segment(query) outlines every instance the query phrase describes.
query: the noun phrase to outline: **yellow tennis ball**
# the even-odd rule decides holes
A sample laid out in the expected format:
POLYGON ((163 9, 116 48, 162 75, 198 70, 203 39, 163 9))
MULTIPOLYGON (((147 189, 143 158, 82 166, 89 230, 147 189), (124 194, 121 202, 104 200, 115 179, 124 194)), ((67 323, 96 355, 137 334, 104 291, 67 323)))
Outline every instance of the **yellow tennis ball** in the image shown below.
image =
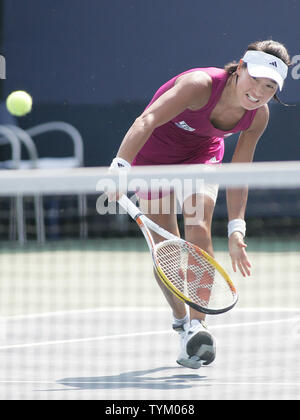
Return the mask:
POLYGON ((23 116, 27 114, 31 111, 32 107, 32 98, 27 92, 23 91, 17 91, 13 92, 7 97, 6 104, 8 110, 12 115, 19 116, 23 116))

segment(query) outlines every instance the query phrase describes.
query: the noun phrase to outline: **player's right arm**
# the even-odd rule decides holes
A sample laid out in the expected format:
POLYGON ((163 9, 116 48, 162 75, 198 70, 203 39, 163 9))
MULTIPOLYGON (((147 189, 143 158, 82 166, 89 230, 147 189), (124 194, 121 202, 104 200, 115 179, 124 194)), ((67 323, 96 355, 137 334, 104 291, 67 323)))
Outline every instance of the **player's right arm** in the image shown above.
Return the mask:
POLYGON ((200 71, 196 71, 180 76, 177 80, 174 86, 162 95, 135 120, 125 136, 118 151, 117 157, 121 158, 131 163, 139 151, 143 146, 151 135, 154 129, 166 123, 178 115, 186 109, 199 109, 205 105, 208 101, 211 93, 211 79, 207 74, 200 71))

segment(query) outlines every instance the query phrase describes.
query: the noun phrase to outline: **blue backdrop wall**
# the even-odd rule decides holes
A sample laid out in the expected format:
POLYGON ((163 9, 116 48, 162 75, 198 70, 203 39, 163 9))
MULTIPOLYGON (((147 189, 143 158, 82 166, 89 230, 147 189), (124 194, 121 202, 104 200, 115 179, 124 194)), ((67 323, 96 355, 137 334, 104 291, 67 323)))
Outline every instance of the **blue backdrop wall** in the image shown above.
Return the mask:
MULTIPOLYGON (((300 103, 300 41, 299 30, 300 0, 272 0, 244 2, 233 0, 215 0, 211 2, 198 0, 2 0, 2 22, 1 53, 6 59, 6 80, 1 80, 2 100, 14 89, 28 90, 34 98, 33 112, 28 116, 18 120, 21 126, 28 127, 37 123, 57 119, 70 122, 79 128, 84 138, 86 165, 107 165, 116 151, 126 131, 160 85, 178 73, 192 67, 201 66, 221 66, 234 59, 238 60, 250 42, 261 39, 273 38, 286 44, 293 59, 293 65, 280 98, 288 103, 300 103)), ((271 122, 257 151, 255 160, 284 160, 300 158, 299 106, 289 108, 273 105, 271 122)), ((56 144, 52 141, 42 143, 41 154, 68 153, 63 143, 56 144)), ((235 138, 228 140, 226 157, 229 161, 235 138)))

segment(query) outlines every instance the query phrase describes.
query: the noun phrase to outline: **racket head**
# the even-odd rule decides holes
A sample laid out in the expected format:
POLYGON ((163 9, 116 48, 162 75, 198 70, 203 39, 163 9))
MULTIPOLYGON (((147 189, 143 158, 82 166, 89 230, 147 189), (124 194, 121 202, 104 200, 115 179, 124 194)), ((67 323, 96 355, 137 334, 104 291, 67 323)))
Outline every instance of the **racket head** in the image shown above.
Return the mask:
POLYGON ((163 241, 155 245, 153 249, 153 260, 156 271, 159 277, 166 287, 180 299, 196 310, 203 313, 213 315, 227 312, 235 306, 238 300, 238 294, 234 285, 227 272, 219 265, 217 261, 204 251, 198 247, 188 242, 181 239, 172 239, 163 241))

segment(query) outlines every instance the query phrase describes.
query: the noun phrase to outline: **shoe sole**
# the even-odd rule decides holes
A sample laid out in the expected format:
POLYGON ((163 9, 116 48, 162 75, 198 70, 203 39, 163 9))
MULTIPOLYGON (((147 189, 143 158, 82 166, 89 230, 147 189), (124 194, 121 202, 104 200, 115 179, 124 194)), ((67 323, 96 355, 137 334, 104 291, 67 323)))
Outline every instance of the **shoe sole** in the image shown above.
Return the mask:
POLYGON ((187 344, 186 351, 189 358, 178 359, 177 363, 183 366, 188 367, 193 369, 197 369, 204 365, 208 365, 214 361, 216 354, 213 336, 206 332, 200 332, 191 338, 187 344))
POLYGON ((176 362, 181 366, 193 369, 199 369, 203 364, 203 363, 197 356, 193 356, 188 359, 178 359, 176 362))

